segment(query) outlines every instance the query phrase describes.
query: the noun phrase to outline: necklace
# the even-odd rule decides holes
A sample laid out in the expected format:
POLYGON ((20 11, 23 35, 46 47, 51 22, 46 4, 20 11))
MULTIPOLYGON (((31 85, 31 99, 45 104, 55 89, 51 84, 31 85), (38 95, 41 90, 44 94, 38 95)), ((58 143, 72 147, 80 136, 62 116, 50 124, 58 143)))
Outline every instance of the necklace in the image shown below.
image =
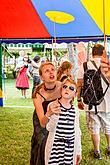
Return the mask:
POLYGON ((54 90, 56 87, 56 83, 55 86, 52 88, 47 88, 44 83, 44 89, 45 91, 50 90, 54 90))

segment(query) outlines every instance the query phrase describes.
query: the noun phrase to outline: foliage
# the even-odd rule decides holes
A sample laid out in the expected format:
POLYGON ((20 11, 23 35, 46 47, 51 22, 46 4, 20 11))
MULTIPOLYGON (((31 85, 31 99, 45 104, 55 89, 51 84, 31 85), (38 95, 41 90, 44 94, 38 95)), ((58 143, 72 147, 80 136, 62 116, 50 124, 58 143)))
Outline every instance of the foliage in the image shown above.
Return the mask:
POLYGON ((19 57, 19 52, 13 51, 15 52, 11 52, 12 54, 12 58, 14 55, 15 59, 19 57))

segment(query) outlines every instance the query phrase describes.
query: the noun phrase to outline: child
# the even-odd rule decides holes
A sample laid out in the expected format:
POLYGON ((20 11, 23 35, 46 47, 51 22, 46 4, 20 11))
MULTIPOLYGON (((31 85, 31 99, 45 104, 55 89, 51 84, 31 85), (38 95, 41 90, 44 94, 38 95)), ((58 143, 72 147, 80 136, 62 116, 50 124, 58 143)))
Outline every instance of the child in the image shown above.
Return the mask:
POLYGON ((73 79, 72 72, 71 74, 72 68, 73 67, 71 63, 72 62, 66 61, 64 61, 58 69, 57 74, 57 80, 62 82, 65 78, 70 77, 72 79, 73 79))
MULTIPOLYGON (((45 165, 70 165, 78 165, 81 160, 81 136, 79 124, 79 116, 78 112, 72 104, 72 100, 73 102, 75 95, 76 97, 76 85, 73 80, 72 80, 68 78, 63 81, 61 93, 61 97, 58 101, 60 105, 61 111, 59 115, 57 115, 53 114, 49 119, 49 121, 46 127, 49 132, 49 133, 46 144, 45 151, 45 165)), ((51 106, 51 105, 55 103, 55 101, 48 105, 48 111, 51 106)))

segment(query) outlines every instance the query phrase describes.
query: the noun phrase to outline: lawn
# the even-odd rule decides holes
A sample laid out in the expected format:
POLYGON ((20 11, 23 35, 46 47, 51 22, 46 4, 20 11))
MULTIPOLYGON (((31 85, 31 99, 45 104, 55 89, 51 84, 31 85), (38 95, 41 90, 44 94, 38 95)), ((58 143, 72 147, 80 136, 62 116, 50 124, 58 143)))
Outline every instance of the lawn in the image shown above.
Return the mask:
MULTIPOLYGON (((0 107, 0 165, 29 165, 30 156, 31 138, 33 130, 32 121, 32 116, 34 108, 32 102, 31 98, 32 80, 30 80, 30 88, 27 92, 27 99, 21 99, 20 96, 21 96, 20 91, 15 88, 15 80, 12 79, 8 80, 6 79, 3 86, 4 88, 4 107, 0 107)), ((93 159, 92 152, 92 145, 90 137, 86 128, 85 116, 85 112, 80 112, 80 119, 82 135, 82 147, 83 159, 81 163, 81 165, 109 165, 110 163, 110 158, 107 158, 105 154, 106 143, 105 136, 101 134, 101 151, 103 159, 99 161, 93 159)))

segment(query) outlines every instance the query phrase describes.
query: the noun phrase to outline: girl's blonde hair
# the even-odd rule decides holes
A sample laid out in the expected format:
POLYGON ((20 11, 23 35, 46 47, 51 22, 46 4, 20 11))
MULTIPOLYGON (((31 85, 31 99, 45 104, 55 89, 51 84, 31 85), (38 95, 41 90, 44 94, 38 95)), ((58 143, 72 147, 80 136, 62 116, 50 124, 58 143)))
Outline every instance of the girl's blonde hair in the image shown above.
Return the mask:
MULTIPOLYGON (((62 81, 62 88, 63 86, 66 82, 69 82, 75 86, 76 90, 75 92, 77 92, 77 85, 74 80, 68 77, 66 78, 62 81)), ((69 102, 72 104, 74 100, 74 98, 69 102)))
POLYGON ((77 89, 77 85, 76 82, 72 79, 68 77, 66 78, 62 81, 62 86, 67 82, 69 82, 75 86, 77 89))
MULTIPOLYGON (((69 69, 72 69, 72 65, 71 62, 67 61, 64 61, 58 69, 57 74, 57 80, 60 80, 62 75, 64 72, 65 71, 69 69)), ((67 76, 68 76, 68 75, 67 74, 67 76)))

